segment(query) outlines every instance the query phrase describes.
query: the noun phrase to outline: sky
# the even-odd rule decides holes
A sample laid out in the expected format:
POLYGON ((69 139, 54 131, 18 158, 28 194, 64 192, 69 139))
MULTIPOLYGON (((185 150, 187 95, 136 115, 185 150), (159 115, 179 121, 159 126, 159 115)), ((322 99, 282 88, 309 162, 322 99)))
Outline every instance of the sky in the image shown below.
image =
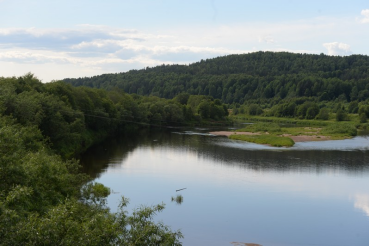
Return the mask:
POLYGON ((21 76, 30 72, 44 82, 66 78, 86 77, 108 73, 116 73, 164 64, 188 64, 205 59, 232 54, 241 54, 259 51, 284 51, 300 53, 336 55, 343 56, 354 54, 369 55, 369 0, 355 0, 348 1, 314 0, 307 1, 289 0, 150 0, 0 0, 0 77, 21 76))

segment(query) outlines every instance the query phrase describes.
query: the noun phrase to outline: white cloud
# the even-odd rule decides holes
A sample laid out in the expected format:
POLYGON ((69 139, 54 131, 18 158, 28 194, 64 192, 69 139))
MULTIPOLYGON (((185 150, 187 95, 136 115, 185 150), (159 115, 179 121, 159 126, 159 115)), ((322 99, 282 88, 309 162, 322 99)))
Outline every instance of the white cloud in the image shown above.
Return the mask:
POLYGON ((351 55, 352 53, 351 49, 350 51, 350 46, 347 44, 337 42, 334 42, 330 43, 324 43, 323 45, 328 51, 328 55, 338 55, 340 56, 351 55))
POLYGON ((361 11, 361 15, 364 17, 360 20, 362 23, 369 23, 369 9, 365 9, 361 11))
POLYGON ((171 63, 188 63, 197 61, 201 59, 234 53, 244 53, 245 50, 230 49, 219 47, 211 47, 199 45, 188 45, 186 41, 180 42, 181 37, 170 35, 143 33, 136 30, 129 30, 97 26, 83 25, 76 29, 38 29, 34 28, 22 29, 0 29, 0 60, 9 62, 20 63, 40 64, 53 63, 65 63, 78 64, 82 66, 93 66, 105 64, 134 63, 142 63, 142 67, 161 64, 166 62, 171 63))
MULTIPOLYGON (((329 38, 336 40, 342 40, 355 46, 355 49, 364 54, 368 53, 360 47, 360 42, 365 39, 364 25, 358 25, 357 21, 321 18, 292 22, 281 22, 271 23, 267 22, 245 23, 205 26, 183 26, 173 29, 156 29, 152 31, 142 31, 133 29, 115 28, 107 26, 79 25, 73 28, 55 28, 51 29, 31 28, 0 28, 0 61, 3 65, 9 63, 28 68, 27 64, 33 68, 38 65, 41 72, 44 65, 53 66, 50 64, 75 67, 73 74, 81 67, 81 76, 89 76, 93 70, 97 73, 120 72, 163 64, 186 64, 209 58, 231 54, 238 54, 259 51, 284 51, 300 53, 312 53, 318 54, 323 51, 322 42, 330 55, 348 55, 352 53, 349 45, 337 42, 331 43, 323 43, 329 38)), ((70 77, 67 70, 56 70, 54 78, 70 77)), ((0 76, 7 76, 8 67, 3 67, 0 76)), ((41 74, 35 74, 46 81, 53 78, 45 77, 41 74)))
POLYGON ((363 194, 359 194, 355 196, 355 205, 354 203, 355 208, 361 209, 368 217, 369 215, 369 195, 363 194))
POLYGON ((259 37, 259 41, 260 43, 264 42, 270 44, 276 43, 275 42, 275 40, 269 35, 265 36, 261 36, 259 37))

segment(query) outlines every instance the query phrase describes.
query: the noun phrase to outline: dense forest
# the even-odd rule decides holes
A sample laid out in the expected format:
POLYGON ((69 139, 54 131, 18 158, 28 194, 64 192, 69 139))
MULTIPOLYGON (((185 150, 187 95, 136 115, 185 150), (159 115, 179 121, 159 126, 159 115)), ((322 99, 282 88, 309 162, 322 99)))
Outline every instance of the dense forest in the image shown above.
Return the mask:
POLYGON ((112 214, 106 206, 106 198, 110 193, 109 188, 97 183, 89 183, 90 177, 79 172, 78 162, 71 158, 113 133, 133 132, 139 128, 160 127, 201 124, 214 124, 225 120, 229 110, 219 101, 207 96, 193 96, 183 93, 171 100, 150 96, 129 95, 118 89, 109 91, 84 87, 73 87, 63 82, 56 82, 44 84, 31 73, 20 77, 5 78, 0 77, 0 239, 0 245, 104 245, 108 244, 121 245, 179 245, 182 235, 179 231, 173 232, 162 223, 155 223, 152 219, 155 214, 163 209, 163 205, 141 208, 129 215, 125 209, 128 200, 123 197, 118 213, 112 214))
POLYGON ((73 87, 62 82, 56 82, 43 84, 31 74, 16 78, 0 78, 1 87, 0 96, 1 113, 12 117, 19 123, 26 126, 30 125, 38 128, 49 141, 54 149, 64 157, 70 157, 84 150, 97 140, 102 138, 117 130, 123 132, 127 128, 135 128, 145 126, 176 126, 188 124, 215 123, 224 119, 228 114, 227 108, 219 101, 207 96, 194 96, 184 93, 171 100, 158 98, 153 96, 148 97, 136 95, 129 95, 118 89, 109 91, 85 87, 73 87))
POLYGON ((121 73, 96 76, 90 78, 64 79, 64 81, 75 86, 85 86, 112 90, 117 88, 131 94, 150 95, 166 98, 173 98, 181 93, 188 93, 192 95, 203 95, 212 97, 228 104, 242 104, 252 102, 260 103, 269 102, 276 104, 283 100, 302 97, 312 98, 316 101, 330 101, 338 99, 343 102, 364 101, 369 97, 369 57, 362 55, 353 55, 345 57, 307 54, 298 54, 283 52, 256 52, 251 54, 233 55, 204 60, 188 65, 164 65, 121 73))

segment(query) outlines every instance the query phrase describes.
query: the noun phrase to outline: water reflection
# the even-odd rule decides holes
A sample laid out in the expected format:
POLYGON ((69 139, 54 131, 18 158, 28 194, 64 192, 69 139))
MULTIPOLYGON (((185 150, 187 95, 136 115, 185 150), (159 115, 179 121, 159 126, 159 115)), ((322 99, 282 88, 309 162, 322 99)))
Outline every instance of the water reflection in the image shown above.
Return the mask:
POLYGON ((368 217, 369 215, 369 195, 367 194, 357 194, 355 197, 355 205, 354 203, 355 208, 361 209, 368 217))
POLYGON ((165 202, 167 206, 163 214, 158 217, 174 229, 183 229, 185 245, 230 245, 230 242, 256 242, 263 245, 369 245, 369 236, 366 231, 369 226, 369 197, 367 187, 369 187, 369 152, 367 148, 369 142, 366 137, 359 137, 348 141, 318 142, 319 147, 312 147, 311 143, 288 149, 269 148, 208 135, 209 129, 186 129, 175 133, 168 131, 145 131, 133 136, 112 139, 93 148, 82 159, 86 171, 118 193, 109 196, 109 204, 113 210, 121 194, 130 198, 133 204, 143 204, 150 205, 165 202), (170 199, 181 187, 188 187, 184 192, 187 200, 179 206, 170 199))
POLYGON ((171 201, 173 202, 177 202, 175 203, 179 205, 183 203, 183 196, 181 195, 177 195, 174 197, 172 195, 171 201))

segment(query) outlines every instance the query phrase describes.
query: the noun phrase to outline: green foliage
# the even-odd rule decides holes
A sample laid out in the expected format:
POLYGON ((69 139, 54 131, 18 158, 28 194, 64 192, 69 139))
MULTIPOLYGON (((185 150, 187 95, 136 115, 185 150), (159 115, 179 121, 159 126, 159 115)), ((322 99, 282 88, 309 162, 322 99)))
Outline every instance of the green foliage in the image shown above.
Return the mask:
POLYGON ((84 185, 81 190, 81 200, 87 204, 96 206, 103 207, 106 205, 106 199, 110 194, 110 188, 106 187, 100 183, 89 183, 85 185, 84 185))
POLYGON ((359 115, 359 119, 360 123, 366 123, 367 121, 367 117, 365 113, 363 113, 359 115))
POLYGON ((359 101, 365 101, 369 96, 369 92, 366 86, 369 81, 367 74, 367 68, 369 64, 369 57, 361 55, 341 56, 333 56, 306 54, 297 54, 285 52, 256 52, 247 54, 225 56, 205 60, 188 65, 165 65, 139 70, 134 70, 124 73, 106 74, 89 78, 65 79, 64 81, 75 86, 85 86, 108 89, 117 88, 121 89, 127 93, 142 93, 142 95, 154 95, 166 98, 173 98, 182 93, 187 93, 191 95, 198 95, 209 96, 219 99, 228 104, 249 102, 253 101, 257 103, 278 101, 299 97, 307 97, 312 98, 316 101, 333 101, 337 99, 342 102, 359 101))
POLYGON ((142 123, 154 120, 165 120, 171 123, 184 121, 183 108, 188 107, 172 101, 136 96, 131 96, 115 91, 109 92, 88 88, 74 88, 69 85, 57 82, 44 85, 30 73, 18 78, 0 78, 0 239, 1 245, 145 245, 180 245, 179 239, 183 237, 179 231, 173 232, 165 225, 153 221, 153 216, 164 209, 163 205, 139 208, 130 215, 125 210, 128 201, 123 197, 119 212, 115 214, 109 212, 106 206, 106 198, 110 193, 110 189, 99 183, 86 183, 90 178, 79 172, 79 166, 77 161, 67 158, 82 151, 99 139, 130 124, 126 122, 142 123), (154 102, 150 109, 150 100, 154 102))
POLYGON ((347 113, 343 110, 342 109, 338 109, 340 110, 337 110, 336 115, 336 121, 342 121, 349 120, 348 117, 347 113))
POLYGON ((276 105, 272 110, 272 112, 273 116, 280 117, 293 117, 295 114, 296 108, 296 104, 293 102, 289 102, 291 103, 281 103, 276 105))
POLYGON ((277 147, 290 147, 294 145, 294 141, 291 138, 287 137, 283 137, 272 135, 246 135, 234 134, 229 136, 230 139, 239 140, 256 143, 259 144, 265 144, 277 147))
POLYGON ((11 228, 3 228, 7 234, 3 234, 2 241, 3 245, 70 245, 72 244, 81 245, 181 245, 179 239, 183 237, 180 231, 173 232, 166 226, 161 223, 154 223, 153 216, 164 209, 164 205, 159 205, 151 207, 142 207, 137 209, 129 216, 126 210, 127 200, 123 197, 118 213, 114 214, 108 212, 108 210, 95 207, 87 206, 74 199, 66 199, 58 205, 49 210, 43 215, 35 213, 29 214, 27 218, 18 223, 11 228))
POLYGON ((358 106, 358 101, 354 101, 350 102, 350 103, 348 107, 348 112, 351 113, 358 113, 359 105, 358 106))
POLYGON ((145 97, 134 94, 130 96, 118 89, 110 91, 85 87, 73 87, 62 82, 55 82, 43 84, 31 74, 16 78, 0 78, 1 89, 0 94, 0 112, 15 118, 17 122, 25 126, 33 126, 39 129, 49 140, 53 149, 64 158, 69 158, 85 150, 95 142, 121 129, 125 129, 128 124, 149 125, 175 125, 188 124, 194 121, 200 122, 202 120, 196 114, 201 115, 203 119, 212 120, 224 120, 228 112, 219 100, 215 101, 212 97, 194 96, 184 93, 180 95, 174 100, 163 99, 153 96, 145 97))
POLYGON ((257 123, 251 124, 242 129, 238 129, 237 132, 251 132, 255 133, 260 132, 277 133, 281 133, 282 132, 281 128, 278 124, 274 123, 269 123, 259 122, 257 123))
POLYGON ((355 136, 357 135, 357 131, 356 127, 352 124, 348 123, 338 123, 334 124, 331 124, 326 127, 322 129, 321 133, 326 135, 330 135, 335 136, 335 135, 342 136, 355 136))
POLYGON ((250 104, 248 107, 248 114, 251 115, 260 115, 264 112, 263 111, 260 107, 259 105, 255 104, 250 104))
POLYGON ((318 114, 320 110, 318 105, 316 103, 308 101, 305 101, 305 102, 297 107, 297 109, 296 116, 297 116, 302 119, 304 118, 307 119, 314 119, 318 114))
POLYGON ((181 93, 175 97, 175 100, 179 103, 183 105, 186 105, 190 96, 190 94, 188 93, 181 93))
POLYGON ((316 119, 324 120, 328 120, 329 118, 329 113, 328 109, 324 108, 323 108, 321 109, 320 109, 319 113, 316 117, 316 119))
POLYGON ((359 115, 364 114, 368 117, 369 117, 369 106, 365 105, 361 105, 359 108, 358 113, 359 115))

